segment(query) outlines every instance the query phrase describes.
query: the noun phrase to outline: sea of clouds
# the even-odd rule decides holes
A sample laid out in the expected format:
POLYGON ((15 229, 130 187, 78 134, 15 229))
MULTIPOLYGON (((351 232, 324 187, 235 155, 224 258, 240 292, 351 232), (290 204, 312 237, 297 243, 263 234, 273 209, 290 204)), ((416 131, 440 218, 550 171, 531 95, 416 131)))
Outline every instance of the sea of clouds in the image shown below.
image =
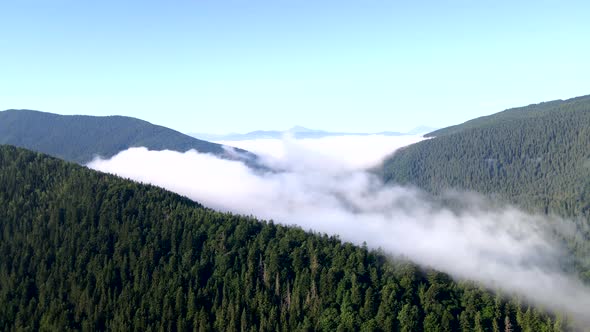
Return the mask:
POLYGON ((98 158, 88 164, 90 168, 166 188, 215 209, 254 216, 325 233, 339 235, 341 239, 358 244, 365 242, 371 248, 380 248, 393 255, 401 255, 421 265, 444 271, 457 278, 477 281, 488 287, 519 295, 546 308, 563 311, 579 319, 584 319, 590 306, 590 290, 571 274, 563 272, 561 263, 566 254, 560 245, 548 234, 568 228, 568 221, 554 217, 528 214, 514 207, 493 203, 473 193, 448 192, 444 199, 461 203, 462 208, 448 208, 418 189, 384 183, 368 169, 376 166, 397 149, 424 140, 417 136, 342 136, 300 140, 292 138, 221 142, 226 145, 242 148, 257 154, 267 170, 252 170, 241 162, 223 159, 192 150, 184 153, 172 151, 150 151, 145 148, 130 148, 107 160, 98 158))

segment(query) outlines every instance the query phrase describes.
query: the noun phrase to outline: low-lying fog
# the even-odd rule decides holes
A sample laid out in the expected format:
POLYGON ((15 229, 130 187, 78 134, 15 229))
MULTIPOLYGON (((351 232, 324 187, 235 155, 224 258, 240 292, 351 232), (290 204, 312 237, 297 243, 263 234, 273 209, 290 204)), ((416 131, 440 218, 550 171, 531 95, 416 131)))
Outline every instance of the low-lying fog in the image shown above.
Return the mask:
POLYGON ((384 184, 366 169, 377 165, 396 149, 423 140, 415 136, 376 136, 347 136, 297 140, 292 138, 227 142, 222 143, 246 149, 259 155, 266 166, 277 171, 264 173, 253 171, 240 162, 227 160, 196 152, 150 151, 144 148, 130 148, 107 160, 97 159, 88 164, 90 168, 157 185, 186 196, 211 208, 245 214, 330 234, 337 234, 344 240, 359 244, 365 241, 370 248, 378 248, 395 255, 402 255, 419 264, 446 272, 458 278, 478 281, 487 286, 518 294, 547 308, 564 311, 582 320, 590 307, 590 290, 573 276, 562 272, 560 265, 565 251, 547 235, 550 228, 567 227, 568 221, 525 213, 513 207, 492 204, 474 194, 462 193, 447 194, 448 199, 469 203, 468 208, 456 209, 443 208, 418 189, 384 184))

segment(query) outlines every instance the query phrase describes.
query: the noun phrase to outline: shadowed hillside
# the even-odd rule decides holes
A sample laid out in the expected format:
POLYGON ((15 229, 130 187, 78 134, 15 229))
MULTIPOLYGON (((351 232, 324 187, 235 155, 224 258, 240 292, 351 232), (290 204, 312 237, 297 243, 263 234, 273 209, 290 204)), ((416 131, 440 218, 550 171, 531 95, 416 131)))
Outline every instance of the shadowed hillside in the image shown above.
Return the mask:
MULTIPOLYGON (((173 150, 183 152, 193 149, 203 153, 209 153, 232 159, 239 158, 234 155, 226 152, 221 145, 197 139, 165 127, 154 125, 148 122, 135 118, 119 116, 110 116, 102 117, 74 115, 69 116, 26 110, 7 110, 0 113, 0 144, 9 144, 48 154, 62 159, 79 163, 87 163, 97 156, 108 158, 125 149, 142 146, 152 150, 173 150)), ((252 165, 257 156, 243 150, 235 149, 243 156, 239 157, 252 165)))

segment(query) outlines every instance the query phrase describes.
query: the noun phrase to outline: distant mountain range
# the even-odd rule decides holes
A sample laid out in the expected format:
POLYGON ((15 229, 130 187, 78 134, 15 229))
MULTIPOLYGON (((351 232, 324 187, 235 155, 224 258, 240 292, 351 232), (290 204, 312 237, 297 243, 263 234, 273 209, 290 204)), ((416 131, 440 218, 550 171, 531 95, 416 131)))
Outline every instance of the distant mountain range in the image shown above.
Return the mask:
POLYGON ((357 136, 378 135, 391 136, 414 135, 419 135, 431 132, 437 129, 432 127, 422 126, 416 128, 406 133, 388 131, 373 133, 338 132, 333 132, 311 129, 300 126, 296 126, 292 128, 284 131, 272 130, 267 131, 263 130, 254 131, 243 134, 237 133, 223 134, 189 133, 189 135, 199 139, 211 141, 234 141, 260 139, 280 139, 286 135, 290 135, 295 138, 301 139, 310 138, 318 138, 334 136, 357 136))
POLYGON ((252 166, 257 156, 244 150, 235 149, 236 154, 228 152, 222 145, 201 140, 165 127, 160 126, 135 118, 120 116, 107 116, 103 117, 76 115, 61 115, 29 110, 7 110, 0 113, 0 144, 8 144, 48 154, 69 161, 80 163, 87 163, 97 156, 108 158, 125 149, 142 146, 152 150, 172 150, 182 152, 193 149, 203 153, 209 153, 230 159, 243 159, 252 166))

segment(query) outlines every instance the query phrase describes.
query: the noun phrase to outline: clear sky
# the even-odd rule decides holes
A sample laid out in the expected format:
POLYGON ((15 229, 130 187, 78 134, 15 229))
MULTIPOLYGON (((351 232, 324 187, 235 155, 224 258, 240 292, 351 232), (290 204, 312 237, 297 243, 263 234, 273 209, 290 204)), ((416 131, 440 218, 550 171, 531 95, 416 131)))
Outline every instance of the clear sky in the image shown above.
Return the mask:
POLYGON ((325 0, 222 0, 160 1, 6 0, 0 2, 0 109, 25 108, 63 114, 124 115, 137 117, 185 132, 243 132, 258 129, 284 129, 297 125, 326 130, 360 131, 407 130, 418 125, 447 126, 514 106, 590 94, 590 2, 458 0, 443 1, 325 0))

